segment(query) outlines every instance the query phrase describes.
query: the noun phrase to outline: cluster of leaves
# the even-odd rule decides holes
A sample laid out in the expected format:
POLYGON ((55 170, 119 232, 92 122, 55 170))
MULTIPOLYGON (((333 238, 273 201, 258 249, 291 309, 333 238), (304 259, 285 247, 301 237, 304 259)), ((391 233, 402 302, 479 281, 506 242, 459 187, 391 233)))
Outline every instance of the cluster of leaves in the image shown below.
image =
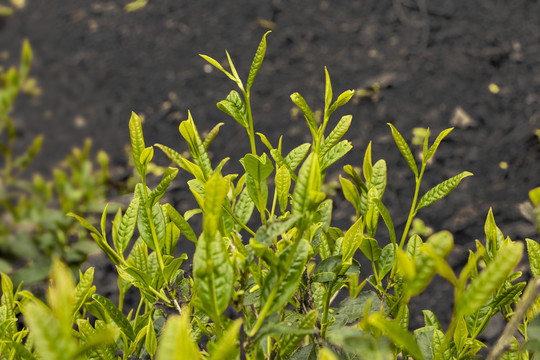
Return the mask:
POLYGON ((396 144, 415 177, 415 190, 405 228, 399 238, 383 199, 387 181, 386 161, 372 162, 370 143, 366 149, 361 173, 350 165, 343 168, 348 178, 340 177, 343 193, 356 210, 356 221, 347 230, 332 226, 332 201, 321 191, 327 169, 353 147, 343 138, 353 118, 345 115, 326 133, 332 113, 351 99, 354 91, 345 91, 335 99, 327 70, 323 119, 318 123, 306 101, 296 92, 290 97, 303 113, 313 140, 283 155, 281 138, 275 148, 265 136, 254 132, 249 93, 266 53, 266 33, 258 47, 245 85, 227 52, 229 71, 213 58, 202 56, 236 83, 240 92, 234 90, 217 106, 247 130, 252 152, 242 158, 243 174, 222 174, 227 157, 214 166, 206 152, 220 129, 218 124, 203 141, 191 115, 178 128, 189 149, 190 158, 164 145, 156 144, 177 166, 167 168, 158 187, 147 188, 146 174, 154 154, 154 146, 146 147, 140 118, 133 113, 129 123, 134 164, 141 180, 126 211, 118 210, 108 233, 106 207, 98 229, 82 217, 73 214, 90 232, 92 238, 115 265, 118 272, 119 304, 95 293, 92 268, 81 274, 77 285, 61 263, 55 263, 46 304, 24 291, 14 290, 8 276, 2 275, 2 297, 0 309, 0 358, 111 359, 151 358, 164 359, 400 359, 473 359, 484 345, 478 338, 497 313, 511 322, 492 353, 492 358, 527 359, 540 348, 538 325, 533 319, 539 310, 540 244, 527 238, 528 255, 534 280, 524 293, 526 282, 518 282, 522 274, 513 270, 522 258, 524 244, 504 237, 490 211, 485 222, 485 242, 478 241, 459 275, 445 261, 453 247, 453 234, 443 230, 423 239, 420 234, 407 235, 418 212, 450 193, 470 173, 464 172, 444 181, 420 196, 420 186, 428 162, 451 129, 441 132, 430 146, 428 129, 425 133, 421 163, 417 162, 404 138, 393 125, 389 126, 396 144), (437 273, 456 289, 451 323, 445 330, 433 312, 424 310, 425 327, 409 331, 409 301, 423 292, 437 273), (194 176, 187 184, 199 206, 181 215, 172 205, 159 203, 180 169, 194 176), (180 237, 196 243, 192 272, 181 267, 188 255, 175 252, 180 237), (129 288, 136 288, 141 295, 138 308, 124 309, 124 297, 129 288), (202 231, 197 235, 188 221, 194 216, 202 216, 202 231), (358 256, 365 256, 372 264, 371 271, 361 271, 358 256), (522 348, 514 336, 517 330, 528 345, 522 348), (18 314, 23 313, 26 327, 17 327, 18 314), (268 151, 257 151, 256 134, 268 151), (349 294, 338 304, 333 304, 338 294, 349 294))
POLYGON ((71 210, 86 214, 94 212, 100 213, 104 205, 109 186, 108 157, 104 152, 98 152, 97 159, 100 169, 96 169, 90 158, 90 141, 86 142, 82 149, 74 149, 71 155, 67 156, 65 162, 53 170, 53 180, 48 180, 36 173, 28 175, 26 171, 40 150, 43 142, 43 135, 38 135, 23 153, 16 152, 19 137, 13 120, 10 115, 15 100, 21 91, 33 94, 39 93, 34 80, 28 76, 32 57, 32 52, 29 44, 26 40, 23 45, 20 69, 12 68, 0 74, 0 153, 2 157, 2 167, 0 171, 0 214, 2 218, 0 225, 0 271, 13 275, 12 279, 17 285, 23 280, 27 285, 45 280, 48 275, 52 257, 57 256, 76 270, 86 259, 89 253, 100 251, 92 241, 87 238, 86 231, 73 219, 64 215, 71 210))

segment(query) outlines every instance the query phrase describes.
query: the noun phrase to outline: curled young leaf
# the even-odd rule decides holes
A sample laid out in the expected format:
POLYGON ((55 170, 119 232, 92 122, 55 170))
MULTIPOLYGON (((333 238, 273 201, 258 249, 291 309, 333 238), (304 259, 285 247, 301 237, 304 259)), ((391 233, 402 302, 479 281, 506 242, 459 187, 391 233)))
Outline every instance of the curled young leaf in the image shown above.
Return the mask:
POLYGON ((259 70, 263 62, 265 56, 266 50, 266 36, 272 31, 267 31, 263 36, 260 42, 254 57, 249 73, 246 87, 246 91, 249 92, 250 89, 259 70))
POLYGON ((395 142, 399 150, 416 177, 418 177, 418 170, 416 162, 409 147, 407 143, 399 132, 392 124, 388 123, 391 128, 392 134, 395 142))
POLYGON ((249 127, 248 126, 247 113, 246 106, 244 102, 236 90, 232 90, 229 94, 225 100, 220 101, 217 105, 218 109, 232 117, 241 125, 245 128, 249 127))
POLYGON ((317 139, 318 127, 313 114, 308 105, 302 96, 298 93, 293 93, 290 97, 294 104, 297 105, 304 115, 308 124, 310 130, 314 139, 317 139))

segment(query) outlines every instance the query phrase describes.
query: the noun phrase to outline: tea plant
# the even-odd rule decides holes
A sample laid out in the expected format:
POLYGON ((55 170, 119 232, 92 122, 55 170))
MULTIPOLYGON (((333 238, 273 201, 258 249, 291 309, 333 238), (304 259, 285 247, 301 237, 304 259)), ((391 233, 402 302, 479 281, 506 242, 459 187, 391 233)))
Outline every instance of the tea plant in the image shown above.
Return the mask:
POLYGON ((228 52, 229 71, 209 56, 202 57, 234 81, 240 92, 234 90, 216 105, 245 128, 252 152, 239 159, 245 170, 240 174, 223 174, 228 157, 213 165, 207 151, 220 128, 218 124, 203 140, 190 112, 178 128, 189 149, 190 158, 164 145, 146 146, 140 118, 133 112, 129 124, 133 161, 140 178, 126 211, 118 210, 109 232, 105 207, 99 227, 73 213, 118 270, 119 304, 95 293, 92 268, 81 274, 78 285, 60 262, 54 264, 46 304, 34 298, 31 293, 14 289, 8 276, 3 275, 0 320, 3 358, 108 359, 156 358, 160 359, 400 359, 473 359, 485 345, 478 338, 498 312, 510 323, 491 353, 494 358, 527 359, 537 349, 538 333, 534 317, 540 307, 537 297, 540 274, 540 244, 527 238, 529 260, 534 280, 519 300, 526 286, 514 269, 522 258, 523 244, 504 237, 490 210, 485 223, 485 241, 476 240, 476 249, 458 275, 445 260, 453 247, 453 235, 443 230, 424 238, 417 233, 408 235, 417 213, 450 193, 470 172, 462 172, 421 194, 421 184, 429 160, 452 129, 443 130, 430 145, 429 129, 425 130, 421 163, 414 158, 407 142, 394 125, 388 124, 396 145, 414 176, 414 193, 404 229, 398 232, 382 199, 388 182, 385 160, 372 161, 371 142, 366 149, 361 173, 348 165, 343 169, 349 178, 340 177, 344 196, 354 207, 357 219, 347 230, 332 226, 332 200, 321 191, 328 168, 352 149, 350 142, 342 139, 353 119, 349 114, 334 123, 330 116, 349 101, 355 92, 348 90, 334 98, 329 73, 325 70, 325 99, 322 119, 318 123, 306 101, 297 92, 290 96, 305 117, 313 142, 299 145, 285 155, 282 151, 282 138, 275 147, 263 134, 256 133, 249 93, 266 54, 266 33, 256 52, 246 82, 241 79, 228 52), (451 323, 444 329, 434 313, 424 309, 425 327, 409 329, 409 301, 424 291, 437 273, 455 288, 451 323), (187 183, 199 207, 180 214, 171 204, 159 202, 181 168, 194 177, 187 183), (158 186, 150 189, 146 177, 156 147, 162 150, 178 168, 167 167, 158 186), (177 256, 176 247, 181 238, 196 243, 192 272, 181 266, 188 255, 177 256), (133 286, 141 295, 137 308, 124 309, 124 295, 133 286), (192 217, 202 217, 202 231, 196 234, 189 222, 192 217), (372 264, 369 272, 361 269, 357 258, 364 255, 372 264), (27 327, 20 329, 15 325, 20 311, 27 327), (528 342, 528 348, 521 348, 515 336, 528 342), (257 136, 267 150, 257 150, 257 136), (338 294, 349 295, 337 304, 335 300, 338 294))
POLYGON ((0 226, 0 270, 13 275, 12 280, 18 285, 22 280, 27 285, 46 279, 53 255, 60 257, 76 270, 86 259, 88 254, 99 250, 75 221, 65 216, 68 211, 75 211, 87 214, 94 212, 101 213, 109 186, 108 157, 104 152, 98 152, 99 169, 95 170, 95 165, 90 159, 90 141, 87 141, 82 149, 74 149, 62 165, 54 169, 53 180, 46 180, 40 173, 28 174, 28 168, 40 150, 43 142, 43 135, 37 136, 29 147, 21 154, 14 151, 19 137, 13 120, 9 115, 17 97, 21 91, 38 95, 39 91, 34 80, 28 76, 32 57, 32 52, 28 42, 23 43, 21 64, 19 69, 12 68, 1 74, 0 103, 0 151, 2 158, 2 169, 0 169, 0 212, 2 219, 0 226))

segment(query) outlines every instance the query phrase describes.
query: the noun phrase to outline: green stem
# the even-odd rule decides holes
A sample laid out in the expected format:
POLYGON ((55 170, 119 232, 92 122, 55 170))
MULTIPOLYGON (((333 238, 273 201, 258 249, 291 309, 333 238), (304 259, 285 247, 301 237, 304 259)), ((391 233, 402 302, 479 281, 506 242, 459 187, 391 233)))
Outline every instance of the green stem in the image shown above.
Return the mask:
POLYGON ((263 308, 259 314, 259 316, 254 326, 251 330, 248 336, 253 337, 261 327, 263 322, 266 317, 270 307, 272 304, 275 297, 276 296, 279 289, 279 286, 281 282, 281 277, 277 280, 276 286, 274 286, 263 308))
MULTIPOLYGON (((248 335, 250 338, 254 336, 260 328, 265 319, 268 314, 268 312, 273 303, 275 297, 284 279, 285 275, 284 273, 277 278, 276 282, 271 291, 268 298, 265 303, 254 326, 248 335)), ((292 245, 291 244, 292 248, 286 260, 286 268, 288 269, 291 262, 295 255, 296 249, 300 241, 303 232, 299 232, 296 237, 292 245)))
POLYGON ((223 205, 223 209, 231 216, 233 220, 245 230, 253 236, 255 236, 255 232, 248 227, 237 218, 231 210, 224 206, 223 205))
POLYGON ((321 322, 321 338, 324 339, 326 338, 326 334, 328 326, 328 314, 330 306, 331 294, 331 292, 335 284, 336 280, 334 279, 330 284, 330 285, 324 296, 323 312, 321 322))
POLYGON ((254 130, 252 114, 250 100, 250 93, 245 91, 242 89, 245 101, 247 112, 247 118, 248 126, 247 130, 250 141, 251 151, 253 155, 257 155, 255 140, 254 134, 254 130))
MULTIPOLYGON (((403 249, 411 225, 413 220, 416 215, 417 211, 416 207, 418 199, 420 188, 421 181, 425 170, 425 164, 422 164, 421 172, 420 172, 419 176, 415 178, 416 183, 414 196, 413 199, 405 228, 402 235, 399 246, 399 249, 403 249)), ((395 259, 393 264, 391 274, 389 279, 393 281, 395 274, 397 261, 395 259)))

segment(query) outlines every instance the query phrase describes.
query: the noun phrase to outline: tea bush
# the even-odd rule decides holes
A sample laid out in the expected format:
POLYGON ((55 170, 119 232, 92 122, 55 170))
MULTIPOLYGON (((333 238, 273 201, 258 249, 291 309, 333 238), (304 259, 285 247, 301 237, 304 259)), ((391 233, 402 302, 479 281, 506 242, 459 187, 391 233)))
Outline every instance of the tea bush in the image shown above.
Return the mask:
POLYGON ((387 180, 387 168, 384 160, 372 161, 371 143, 367 146, 360 172, 349 164, 343 168, 347 177, 339 177, 344 196, 355 207, 355 223, 344 229, 332 226, 332 201, 322 190, 328 168, 352 149, 351 142, 342 139, 353 120, 349 114, 334 122, 330 116, 353 97, 354 91, 347 90, 335 97, 327 70, 323 117, 318 123, 305 99, 296 92, 290 98, 304 115, 313 140, 283 154, 281 138, 276 147, 262 134, 256 133, 251 109, 251 88, 266 55, 266 33, 256 52, 246 81, 242 80, 227 52, 228 70, 211 57, 201 55, 238 86, 216 105, 245 129, 252 150, 240 160, 244 170, 240 175, 223 173, 228 157, 213 165, 207 151, 219 131, 219 124, 202 139, 191 114, 178 128, 187 145, 190 156, 163 145, 146 146, 140 117, 133 113, 129 122, 133 161, 140 178, 129 206, 124 211, 118 210, 110 226, 107 221, 107 206, 97 227, 79 215, 73 213, 118 271, 119 304, 96 293, 93 267, 81 274, 77 284, 63 263, 55 260, 45 303, 26 291, 14 288, 8 276, 3 274, 0 313, 0 358, 91 359, 238 359, 474 359, 485 345, 478 339, 496 313, 510 322, 490 353, 489 358, 528 359, 540 347, 539 300, 540 244, 527 238, 528 258, 534 279, 527 286, 522 273, 514 270, 523 256, 524 244, 504 236, 496 224, 491 210, 486 217, 484 241, 476 241, 476 251, 470 251, 467 263, 457 274, 445 260, 455 244, 449 231, 436 232, 426 238, 410 230, 417 213, 450 193, 463 179, 473 174, 465 171, 420 194, 420 187, 428 163, 452 128, 442 131, 431 144, 429 128, 425 132, 421 162, 416 161, 408 144, 395 126, 388 124, 395 143, 414 176, 414 194, 404 230, 399 234, 383 201, 387 180), (409 330, 409 301, 423 292, 437 273, 452 285, 455 293, 451 323, 444 329, 433 312, 424 309, 425 327, 409 330), (159 202, 181 169, 193 177, 187 183, 199 207, 180 214, 171 204, 159 202), (146 177, 156 147, 165 153, 176 167, 167 167, 158 186, 149 189, 146 177), (196 243, 192 270, 182 266, 188 254, 176 255, 179 240, 196 243), (125 293, 135 287, 141 295, 137 308, 124 308, 125 293), (362 270, 356 258, 364 255, 371 263, 371 271, 362 270), (202 232, 195 232, 189 222, 194 217, 202 217, 202 232), (257 137, 266 148, 264 152, 257 148, 257 137), (338 294, 346 295, 338 304, 335 299, 338 294), (17 322, 24 315, 24 327, 17 322))
POLYGON ((53 180, 47 180, 45 176, 35 173, 29 174, 28 169, 41 148, 44 139, 42 135, 38 135, 24 152, 18 153, 20 139, 14 121, 10 116, 15 100, 22 91, 37 96, 40 91, 35 80, 29 76, 32 53, 29 43, 24 41, 19 70, 13 67, 5 71, 0 71, 0 159, 2 166, 0 170, 0 215, 2 219, 0 223, 0 271, 10 274, 17 285, 23 280, 27 286, 47 279, 51 263, 51 257, 57 256, 76 270, 87 258, 88 254, 99 250, 92 240, 87 239, 84 229, 75 220, 65 216, 68 211, 75 211, 86 214, 101 213, 110 185, 107 154, 101 151, 97 154, 98 170, 90 157, 91 141, 86 141, 82 149, 74 149, 61 165, 53 169, 53 180))

